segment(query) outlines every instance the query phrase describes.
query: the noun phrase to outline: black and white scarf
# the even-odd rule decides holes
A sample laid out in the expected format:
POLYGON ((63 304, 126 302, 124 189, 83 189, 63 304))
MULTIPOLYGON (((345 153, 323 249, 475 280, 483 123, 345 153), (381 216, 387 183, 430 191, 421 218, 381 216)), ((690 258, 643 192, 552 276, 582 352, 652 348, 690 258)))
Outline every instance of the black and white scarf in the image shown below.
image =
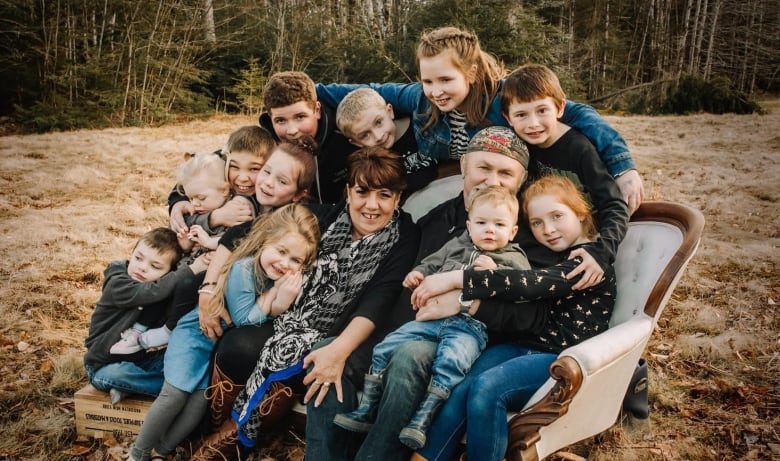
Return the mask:
POLYGON ((301 290, 292 307, 274 320, 274 334, 265 344, 258 361, 245 389, 239 394, 234 405, 234 412, 241 428, 240 439, 245 444, 256 439, 260 424, 260 416, 257 408, 272 380, 265 382, 273 373, 282 371, 298 364, 315 343, 324 337, 339 317, 364 288, 374 275, 379 265, 399 238, 399 225, 396 218, 381 230, 353 241, 352 236, 352 225, 347 206, 325 232, 320 241, 317 258, 312 269, 306 276, 301 290))

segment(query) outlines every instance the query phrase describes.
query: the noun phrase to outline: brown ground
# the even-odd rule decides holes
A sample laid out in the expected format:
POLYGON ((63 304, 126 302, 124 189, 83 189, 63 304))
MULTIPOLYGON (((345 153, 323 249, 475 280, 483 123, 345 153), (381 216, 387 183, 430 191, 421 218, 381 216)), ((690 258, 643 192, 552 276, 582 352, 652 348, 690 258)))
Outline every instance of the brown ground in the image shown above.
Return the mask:
MULTIPOLYGON (((678 117, 611 116, 607 118, 626 136, 644 178, 647 199, 679 201, 702 209, 708 220, 702 244, 670 302, 646 353, 651 369, 651 424, 644 432, 631 432, 616 428, 598 438, 571 447, 551 459, 741 460, 780 459, 780 390, 780 323, 775 312, 780 296, 780 208, 780 101, 767 101, 768 115, 697 115, 678 117)), ((0 270, 2 293, 0 304, 0 415, 0 460, 55 459, 119 459, 123 441, 76 441, 71 395, 86 382, 80 359, 90 314, 99 295, 102 272, 108 260, 126 258, 136 238, 146 229, 166 223, 165 197, 173 181, 172 172, 184 153, 214 150, 238 125, 254 123, 247 117, 223 117, 160 128, 132 128, 0 137, 0 270)), ((264 459, 302 459, 300 444, 289 437, 264 459)))

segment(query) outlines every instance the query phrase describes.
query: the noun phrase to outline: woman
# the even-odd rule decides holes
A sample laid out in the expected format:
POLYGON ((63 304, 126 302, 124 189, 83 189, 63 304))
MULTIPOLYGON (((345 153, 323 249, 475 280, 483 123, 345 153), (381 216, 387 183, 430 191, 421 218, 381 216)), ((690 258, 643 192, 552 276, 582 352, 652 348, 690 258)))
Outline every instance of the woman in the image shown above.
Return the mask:
MULTIPOLYGON (((381 336, 390 320, 391 308, 400 290, 403 278, 410 268, 416 254, 419 234, 410 217, 399 209, 401 193, 404 189, 404 166, 399 155, 380 147, 359 149, 349 156, 346 200, 336 205, 312 205, 312 210, 319 219, 322 236, 316 262, 306 279, 300 295, 289 312, 294 314, 259 327, 244 327, 228 330, 217 347, 214 359, 214 378, 212 396, 212 412, 219 416, 234 398, 232 418, 221 425, 216 433, 206 439, 196 454, 197 459, 221 459, 235 456, 238 439, 246 446, 252 446, 264 421, 263 415, 268 409, 259 404, 275 382, 285 382, 300 387, 303 367, 311 368, 305 383, 310 384, 309 394, 323 397, 333 384, 337 395, 341 397, 341 380, 347 358, 353 355, 367 357, 363 374, 367 369, 371 349, 381 336), (314 344, 327 336, 334 337, 328 345, 308 353, 314 344)), ((210 328, 209 323, 224 317, 224 312, 212 312, 210 316, 203 316, 204 327, 210 328)))

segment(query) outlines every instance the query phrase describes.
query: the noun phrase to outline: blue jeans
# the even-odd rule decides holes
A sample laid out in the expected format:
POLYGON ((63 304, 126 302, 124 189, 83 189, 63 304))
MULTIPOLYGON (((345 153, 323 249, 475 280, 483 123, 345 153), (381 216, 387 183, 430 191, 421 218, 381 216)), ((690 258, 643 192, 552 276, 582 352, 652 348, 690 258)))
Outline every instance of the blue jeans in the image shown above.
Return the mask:
POLYGON ((89 381, 97 389, 107 392, 112 388, 130 394, 142 394, 152 396, 157 396, 162 388, 164 377, 163 373, 164 359, 164 351, 156 351, 135 362, 119 362, 107 364, 99 368, 89 365, 85 366, 89 381))
POLYGON ((429 382, 430 367, 435 355, 436 343, 425 341, 414 341, 403 344, 397 348, 387 368, 384 378, 384 392, 379 405, 378 417, 371 431, 365 436, 341 429, 332 422, 336 414, 352 411, 357 407, 357 388, 353 383, 357 378, 348 379, 349 359, 342 379, 343 397, 343 403, 337 401, 334 391, 329 392, 319 407, 314 407, 313 400, 307 405, 306 446, 306 461, 345 461, 349 460, 408 461, 412 451, 400 442, 398 437, 402 428, 410 421, 424 395, 429 382))
POLYGON ((388 335, 374 348, 371 373, 378 375, 383 374, 395 350, 401 345, 408 342, 421 340, 434 341, 438 343, 435 357, 432 367, 431 385, 443 390, 448 394, 462 380, 486 345, 487 336, 484 324, 468 316, 457 315, 446 318, 422 322, 410 321, 388 335))
POLYGON ((507 444, 506 410, 519 410, 549 376, 549 365, 557 358, 556 354, 538 352, 516 344, 500 344, 486 349, 480 356, 464 380, 453 391, 434 420, 427 434, 427 444, 418 452, 430 461, 453 459, 463 435, 467 435, 467 459, 500 460, 504 457, 507 444), (466 425, 469 418, 478 424, 466 425))

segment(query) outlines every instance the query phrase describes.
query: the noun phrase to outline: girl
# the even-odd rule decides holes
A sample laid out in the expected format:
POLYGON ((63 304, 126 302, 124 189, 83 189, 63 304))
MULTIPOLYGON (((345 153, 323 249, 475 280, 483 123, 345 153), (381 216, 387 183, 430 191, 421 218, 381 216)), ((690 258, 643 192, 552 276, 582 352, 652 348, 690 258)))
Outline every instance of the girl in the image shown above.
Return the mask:
POLYGON ((564 275, 579 263, 578 258, 568 259, 572 251, 593 241, 597 233, 588 203, 582 194, 570 180, 561 176, 550 175, 540 178, 523 192, 523 210, 536 241, 561 255, 556 266, 535 270, 455 271, 426 278, 418 289, 427 297, 452 289, 463 289, 462 298, 466 300, 496 297, 508 300, 544 301, 548 306, 547 319, 539 332, 525 332, 520 340, 487 349, 480 357, 465 380, 455 389, 431 427, 426 445, 414 459, 440 460, 451 459, 465 430, 467 438, 467 459, 500 460, 504 457, 507 445, 506 411, 519 411, 547 378, 549 366, 562 350, 607 330, 615 299, 615 270, 610 264, 602 282, 587 290, 571 290, 577 279, 567 280, 564 275))
MULTIPOLYGON (((490 125, 509 126, 501 111, 500 98, 505 69, 494 57, 482 50, 477 35, 454 27, 444 27, 423 34, 418 44, 416 57, 421 83, 371 84, 398 113, 412 114, 413 127, 420 152, 434 159, 460 158, 469 140, 480 129, 490 125)), ((592 141, 611 174, 615 178, 632 211, 641 203, 642 184, 624 139, 589 106, 567 102, 561 121, 578 129, 592 141)), ((325 104, 334 108, 351 91, 360 85, 331 84, 325 85, 317 84, 317 96, 325 104)))
MULTIPOLYGON (((227 308, 237 325, 262 323, 285 312, 290 306, 300 290, 303 281, 301 272, 313 263, 320 235, 318 222, 315 216, 303 205, 291 204, 261 218, 244 240, 230 256, 212 290, 212 284, 205 284, 199 291, 212 293, 217 299, 218 304, 227 308)), ((174 331, 165 358, 165 381, 162 391, 151 407, 137 439, 130 451, 128 460, 143 461, 172 453, 177 445, 198 425, 206 408, 206 400, 202 391, 207 385, 209 360, 214 344, 199 328, 198 313, 196 309, 184 316, 174 331)))

